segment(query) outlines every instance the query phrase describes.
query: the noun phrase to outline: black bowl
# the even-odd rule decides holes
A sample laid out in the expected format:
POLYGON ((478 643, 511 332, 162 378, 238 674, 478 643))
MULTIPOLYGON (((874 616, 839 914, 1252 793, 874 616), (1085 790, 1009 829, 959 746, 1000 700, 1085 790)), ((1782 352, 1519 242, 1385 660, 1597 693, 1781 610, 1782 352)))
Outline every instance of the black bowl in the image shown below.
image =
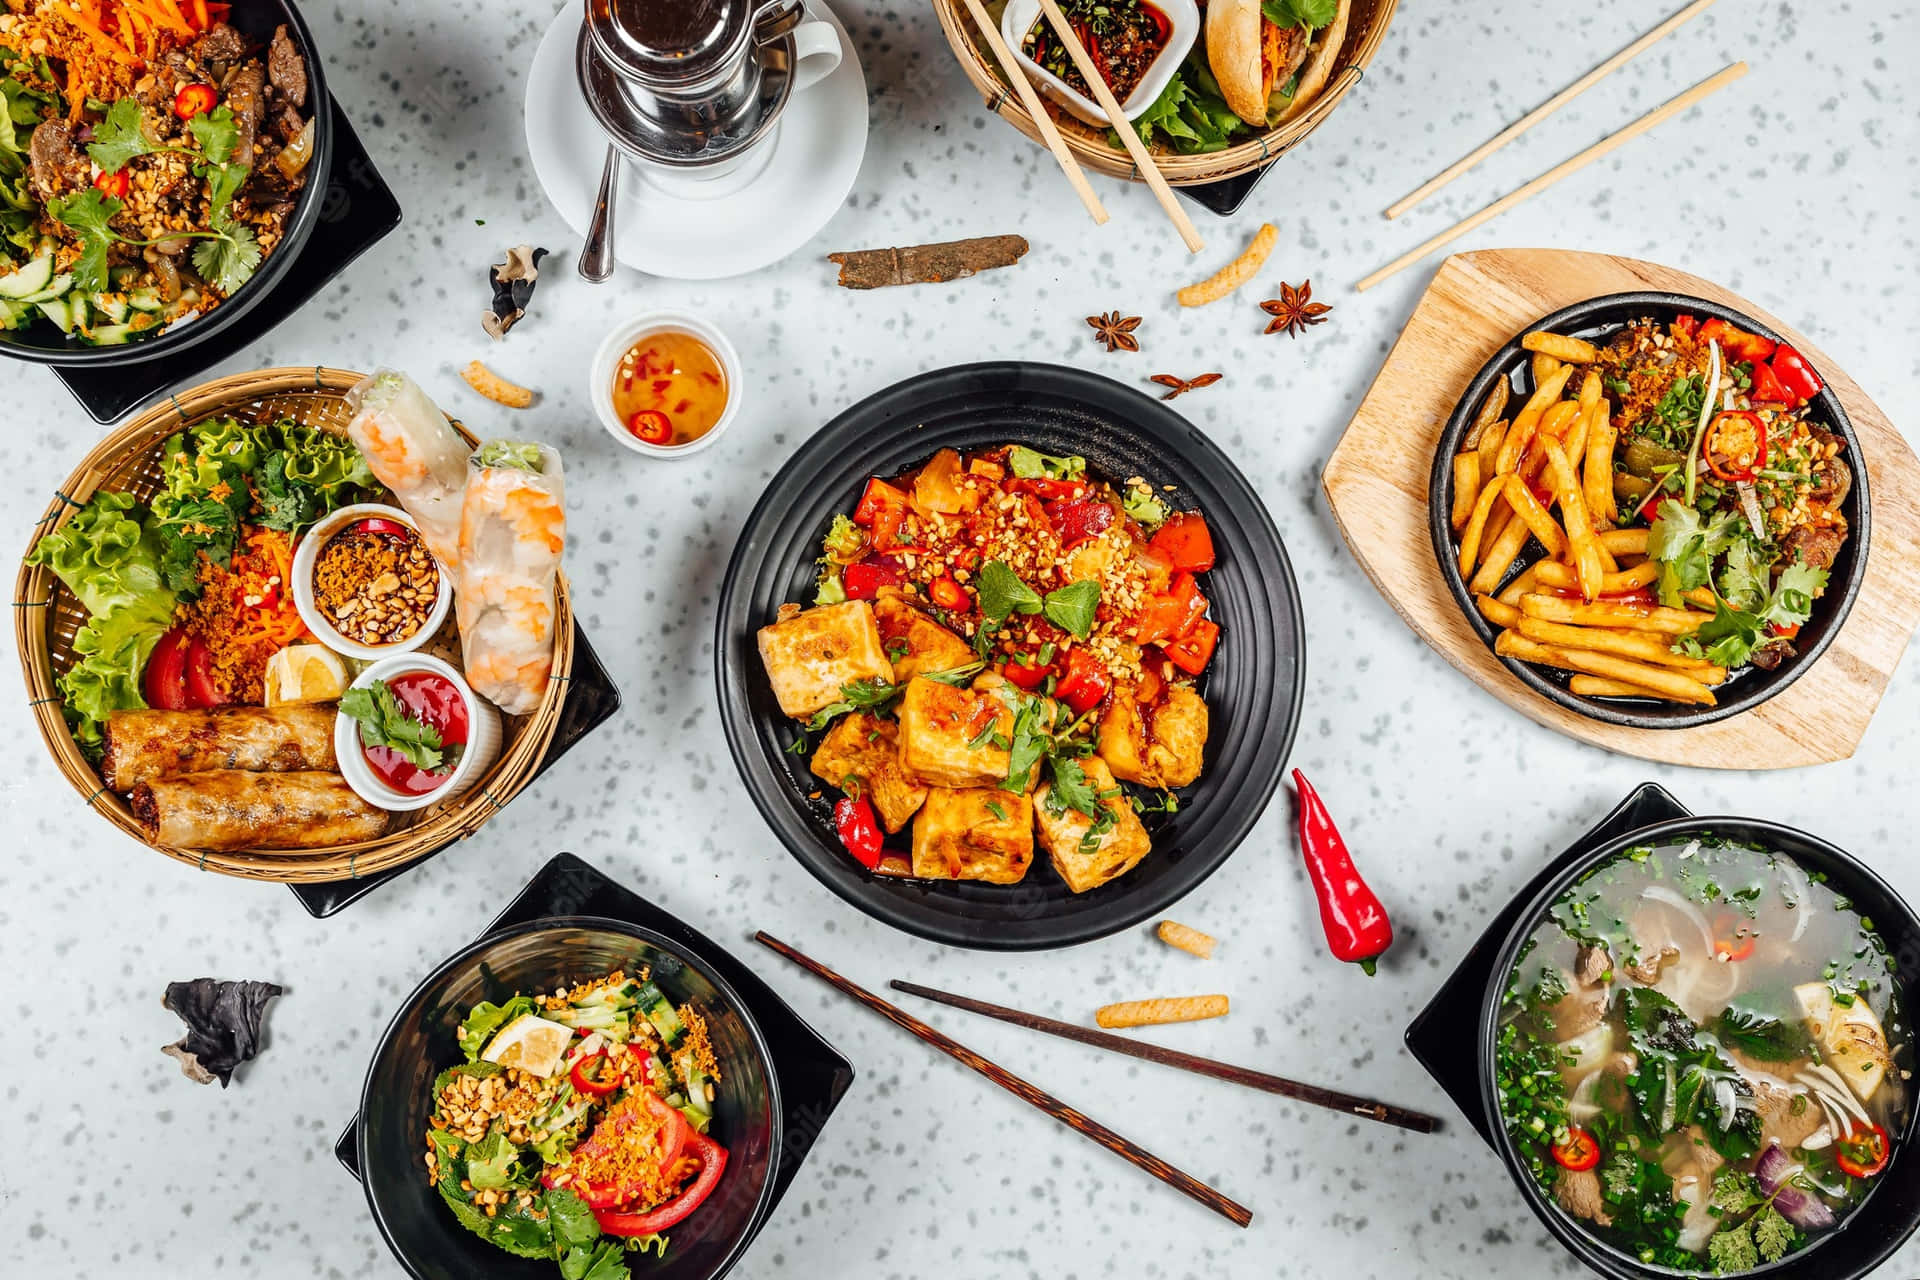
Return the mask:
POLYGON ((418 1280, 461 1280, 480 1275, 518 1280, 558 1280, 553 1261, 512 1257, 462 1228, 425 1176, 422 1160, 434 1076, 462 1060, 454 1036, 466 1009, 483 1000, 500 1002, 516 992, 532 993, 646 964, 654 981, 676 1004, 691 1001, 705 1013, 719 1070, 711 1133, 729 1154, 722 1181, 708 1201, 669 1233, 670 1246, 664 1259, 649 1259, 634 1269, 651 1280, 709 1280, 733 1267, 771 1204, 784 1127, 780 1092, 766 1042, 746 1003, 707 961, 645 927, 607 918, 579 916, 539 920, 484 937, 443 963, 404 1002, 379 1042, 362 1090, 357 1155, 367 1199, 384 1239, 407 1271, 418 1280))
MULTIPOLYGON (((1851 533, 1831 569, 1828 587, 1796 641, 1797 654, 1771 673, 1752 666, 1731 674, 1727 683, 1716 691, 1718 706, 1707 708, 1642 700, 1593 699, 1573 694, 1568 686, 1573 674, 1512 659, 1501 660, 1524 684, 1566 709, 1611 724, 1644 729, 1680 729, 1716 722, 1752 709, 1785 689, 1816 662, 1837 635, 1864 582, 1870 527, 1867 463, 1847 413, 1829 385, 1810 402, 1809 419, 1842 437, 1855 482, 1843 507, 1851 533)), ((1497 379, 1519 374, 1524 396, 1531 393, 1530 357, 1517 336, 1483 365, 1449 418, 1437 449, 1430 479, 1429 521, 1432 544, 1443 578, 1467 620, 1491 651, 1498 631, 1480 614, 1459 568, 1450 517, 1453 489, 1451 462, 1487 393, 1497 379)), ((1630 320, 1647 317, 1666 322, 1682 312, 1719 319, 1779 342, 1782 335, 1744 313, 1704 299, 1666 292, 1638 292, 1609 295, 1579 303, 1543 318, 1526 331, 1544 330, 1599 341, 1630 320)), ((1537 543, 1531 542, 1508 576, 1514 576, 1541 554, 1537 543)))
MULTIPOLYGON (((1503 1128, 1493 1066, 1501 1006, 1517 954, 1555 899, 1588 872, 1633 846, 1671 843, 1712 836, 1757 845, 1794 858, 1806 871, 1826 875, 1828 884, 1871 920, 1897 963, 1898 1005, 1909 1025, 1920 1000, 1920 919, 1895 890, 1859 860, 1820 838, 1786 826, 1749 818, 1688 816, 1631 830, 1565 866, 1541 886, 1515 918, 1496 956, 1480 1003, 1476 1047, 1480 1103, 1492 1142, 1532 1211, 1563 1245, 1589 1267, 1612 1280, 1643 1280, 1699 1274, 1645 1264, 1594 1237, 1543 1194, 1503 1128)), ((1913 1148, 1920 1139, 1920 1108, 1910 1101, 1904 1131, 1897 1135, 1894 1159, 1868 1195, 1837 1228, 1812 1245, 1776 1263, 1740 1275, 1763 1275, 1781 1280, 1856 1280, 1884 1262, 1920 1227, 1920 1157, 1913 1148)))
POLYGON ((1104 936, 1159 913, 1211 874, 1247 835, 1278 785, 1300 716, 1304 673, 1304 624, 1292 570, 1275 525, 1249 483, 1205 435, 1162 403, 1103 377, 1063 367, 1007 361, 958 367, 905 380, 846 410, 801 447, 767 489, 740 536, 720 595, 716 639, 719 702, 730 750, 756 806, 791 852, 824 884, 867 914, 919 936, 957 946, 1009 950, 1054 948, 1104 936), (757 652, 755 636, 784 602, 810 600, 821 539, 836 512, 850 511, 868 476, 898 474, 948 446, 964 451, 1013 442, 1051 453, 1084 455, 1094 473, 1117 482, 1144 475, 1177 507, 1202 510, 1212 531, 1218 561, 1204 585, 1223 634, 1201 690, 1211 712, 1205 767, 1174 815, 1148 816, 1155 849, 1135 870, 1089 893, 1074 895, 1043 858, 1017 886, 907 880, 871 875, 850 858, 832 831, 829 803, 803 758, 787 752, 799 728, 779 711, 757 652))
POLYGON ((289 273, 319 219, 327 196, 334 143, 333 113, 322 59, 303 16, 291 0, 236 0, 227 22, 263 49, 278 25, 285 25, 306 66, 309 93, 301 111, 313 119, 315 148, 295 208, 286 220, 282 238, 251 279, 236 293, 212 311, 157 336, 110 347, 89 347, 42 318, 22 330, 0 333, 0 356, 39 364, 59 366, 116 367, 180 353, 235 325, 289 273))

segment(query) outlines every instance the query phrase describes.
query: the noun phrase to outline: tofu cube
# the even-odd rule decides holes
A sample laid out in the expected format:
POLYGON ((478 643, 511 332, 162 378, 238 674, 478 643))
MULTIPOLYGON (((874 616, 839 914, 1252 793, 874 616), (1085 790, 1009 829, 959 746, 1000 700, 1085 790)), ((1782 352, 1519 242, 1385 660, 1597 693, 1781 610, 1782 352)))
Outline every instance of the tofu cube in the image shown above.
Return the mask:
POLYGON ((1101 807, 1113 816, 1112 827, 1091 842, 1087 838, 1095 820, 1078 810, 1062 806, 1054 813, 1050 803, 1052 783, 1042 784, 1034 795, 1034 809, 1040 842, 1071 891, 1077 894, 1093 890, 1130 871, 1151 851, 1150 838, 1125 794, 1105 795, 1118 790, 1118 785, 1106 764, 1094 756, 1080 762, 1101 807))
POLYGON ((839 718, 821 741, 811 761, 811 771, 826 783, 852 795, 854 789, 870 798, 884 828, 891 834, 902 829, 924 802, 928 791, 906 775, 899 761, 897 725, 867 713, 853 713, 839 718))
POLYGON ((1208 710, 1203 699, 1188 686, 1170 685, 1157 704, 1143 711, 1135 699, 1131 685, 1120 686, 1098 725, 1097 752, 1117 778, 1151 787, 1179 787, 1191 784, 1200 775, 1208 729, 1208 710))
POLYGON ((811 608, 761 629, 757 637, 759 651, 781 710, 790 717, 804 719, 841 698, 843 686, 862 680, 892 681, 892 675, 871 605, 865 601, 849 601, 838 604, 811 608))
POLYGON ((915 820, 912 841, 912 873, 928 879, 975 880, 1001 884, 1017 883, 1025 877, 1033 856, 1033 811, 1031 798, 992 787, 959 789, 933 788, 915 820))
POLYGON ((928 786, 954 788, 996 786, 1005 780, 1011 760, 1007 749, 987 741, 971 746, 990 725, 1003 741, 1009 740, 1015 716, 993 693, 954 687, 919 676, 908 683, 897 712, 901 764, 910 777, 928 786))
POLYGON ((903 686, 921 673, 953 670, 974 664, 976 656, 968 643, 924 612, 896 596, 888 595, 875 600, 873 607, 883 644, 892 663, 894 683, 903 686))

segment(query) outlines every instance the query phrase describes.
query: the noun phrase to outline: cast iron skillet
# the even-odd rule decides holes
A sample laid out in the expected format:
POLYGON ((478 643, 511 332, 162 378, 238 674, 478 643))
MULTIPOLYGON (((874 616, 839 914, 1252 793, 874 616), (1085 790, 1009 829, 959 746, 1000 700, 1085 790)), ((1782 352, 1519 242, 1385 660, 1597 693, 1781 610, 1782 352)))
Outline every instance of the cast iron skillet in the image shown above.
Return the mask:
POLYGON ((0 332, 0 356, 46 365, 106 367, 130 364, 179 353, 236 324, 282 280, 295 263, 320 216, 327 197, 334 140, 331 103, 322 61, 308 26, 292 0, 237 0, 227 22, 263 50, 278 26, 284 23, 306 66, 309 94, 301 112, 314 120, 315 151, 306 171, 307 181, 285 223, 282 239, 241 289, 214 310, 156 336, 110 347, 90 347, 42 319, 19 331, 0 332))
MULTIPOLYGON (((1778 824, 1749 818, 1689 816, 1636 829, 1570 865, 1543 886, 1516 919, 1498 953, 1480 1006, 1476 1045, 1480 1099, 1497 1150, 1532 1211, 1569 1251, 1610 1280, 1638 1280, 1701 1274, 1648 1265, 1601 1242, 1549 1200, 1528 1171, 1502 1125, 1493 1065, 1501 1005, 1517 953, 1558 895, 1593 868, 1633 846, 1670 844, 1710 836, 1748 843, 1792 857, 1808 872, 1826 874, 1829 884, 1872 922, 1898 964, 1898 1006, 1909 1025, 1920 998, 1920 918, 1884 880, 1854 857, 1818 837, 1778 824)), ((1738 1274, 1793 1280, 1854 1280, 1873 1270, 1899 1249, 1920 1225, 1920 1176, 1916 1176, 1915 1142, 1920 1142, 1920 1108, 1910 1101, 1904 1131, 1895 1135, 1894 1161, 1876 1178, 1876 1186, 1835 1231, 1779 1262, 1738 1274)))
POLYGON ((553 1260, 516 1258, 466 1230, 427 1180, 422 1161, 434 1076, 462 1060, 454 1034, 467 1008, 483 1000, 502 1002, 516 992, 534 993, 647 964, 653 980, 676 1005, 691 1001, 705 1014, 719 1070, 711 1134, 729 1153, 722 1179, 706 1203, 670 1232, 666 1258, 635 1259, 634 1271, 650 1280, 711 1280, 733 1267, 770 1205, 784 1128, 781 1098, 767 1044, 747 1004, 707 962, 648 928, 609 918, 578 916, 538 920, 478 939, 441 965, 407 998, 379 1041, 363 1089, 357 1141, 365 1192, 376 1223, 396 1257, 415 1280, 462 1280, 479 1275, 514 1280, 555 1280, 559 1273, 553 1260))
MULTIPOLYGON (((1506 666, 1525 684, 1561 707, 1607 723, 1643 729, 1680 729, 1711 723, 1744 713, 1782 691, 1815 663, 1837 635, 1860 590, 1866 569, 1870 516, 1866 463, 1851 422, 1830 386, 1810 401, 1809 419, 1845 439, 1842 456, 1854 473, 1853 487, 1842 507, 1849 523, 1849 536, 1830 571, 1828 587, 1796 641, 1797 654, 1771 673, 1752 666, 1733 675, 1717 692, 1718 706, 1706 708, 1647 700, 1595 699, 1574 695, 1568 687, 1572 673, 1503 658, 1506 666)), ((1451 462, 1494 380, 1518 374, 1520 389, 1512 402, 1516 409, 1532 391, 1529 358, 1517 335, 1478 372, 1445 425, 1430 475, 1429 522, 1431 539, 1442 576, 1466 618, 1491 651, 1498 631, 1480 614, 1458 568, 1456 543, 1450 520, 1453 486, 1451 462)), ((1601 342, 1628 321, 1647 316, 1663 323, 1682 313, 1718 318, 1779 342, 1781 335, 1746 314, 1707 300, 1663 291, 1608 295, 1579 303, 1543 318, 1526 331, 1546 330, 1601 342)), ((1510 573, 1509 579, 1541 554, 1537 542, 1531 542, 1510 573)))
POLYGON ((716 634, 716 668, 722 719, 731 752, 756 806, 794 856, 830 889, 871 916, 933 941, 984 949, 1029 950, 1070 945, 1110 934, 1160 912, 1210 875, 1247 835, 1278 785, 1301 713, 1305 630, 1292 571, 1278 532, 1250 484, 1207 437, 1168 407, 1110 379, 1058 366, 1007 362, 964 366, 910 378, 848 409, 803 445, 773 481, 744 526, 721 591, 716 634), (1154 851, 1126 876, 1086 894, 1072 895, 1042 854, 1020 885, 902 880, 871 875, 853 861, 832 831, 829 792, 808 771, 808 759, 785 750, 800 734, 776 706, 754 640, 783 602, 811 602, 820 542, 835 512, 850 512, 870 475, 891 476, 921 464, 942 446, 965 451, 1008 443, 1086 457, 1093 473, 1114 482, 1143 475, 1176 507, 1205 513, 1219 560, 1202 582, 1223 635, 1200 690, 1211 711, 1205 767, 1174 815, 1148 815, 1154 851))

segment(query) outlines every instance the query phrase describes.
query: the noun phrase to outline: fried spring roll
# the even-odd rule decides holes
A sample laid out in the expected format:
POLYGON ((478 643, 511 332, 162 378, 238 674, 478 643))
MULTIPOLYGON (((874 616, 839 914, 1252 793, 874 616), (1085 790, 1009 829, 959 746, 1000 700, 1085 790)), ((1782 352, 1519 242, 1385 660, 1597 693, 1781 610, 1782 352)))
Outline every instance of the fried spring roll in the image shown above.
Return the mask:
POLYGON ((103 778, 111 789, 124 793, 156 779, 215 770, 281 771, 334 770, 336 762, 333 744, 334 704, 177 711, 155 710, 116 711, 109 716, 104 731, 103 778))
POLYGON ((150 842, 162 846, 206 852, 223 852, 253 849, 307 849, 351 844, 381 836, 388 826, 388 814, 357 796, 339 774, 326 772, 253 772, 221 770, 154 780, 135 787, 128 803, 150 842))

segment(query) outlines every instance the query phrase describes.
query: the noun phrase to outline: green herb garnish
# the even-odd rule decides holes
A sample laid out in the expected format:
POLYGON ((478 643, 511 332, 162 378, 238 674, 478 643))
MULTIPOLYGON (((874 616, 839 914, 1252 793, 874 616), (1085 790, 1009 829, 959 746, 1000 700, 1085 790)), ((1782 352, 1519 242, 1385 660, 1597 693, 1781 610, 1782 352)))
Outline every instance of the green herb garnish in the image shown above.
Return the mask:
POLYGON ((385 747, 396 751, 417 768, 431 772, 441 771, 447 762, 440 730, 407 712, 386 682, 376 679, 365 685, 349 689, 340 701, 339 712, 358 722, 360 740, 366 747, 385 747))

